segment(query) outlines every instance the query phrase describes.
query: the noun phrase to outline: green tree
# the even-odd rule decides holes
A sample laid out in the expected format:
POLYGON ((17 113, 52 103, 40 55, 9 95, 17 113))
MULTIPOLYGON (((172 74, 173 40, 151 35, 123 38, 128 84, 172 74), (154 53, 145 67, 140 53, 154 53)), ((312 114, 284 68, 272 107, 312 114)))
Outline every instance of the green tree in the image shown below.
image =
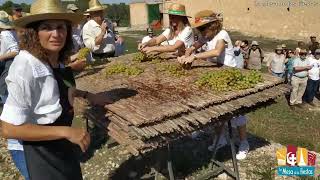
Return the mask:
POLYGON ((108 7, 106 16, 111 20, 114 22, 115 22, 120 26, 128 26, 130 21, 129 12, 129 6, 124 3, 119 3, 121 4, 109 4, 108 7))
MULTIPOLYGON (((5 11, 9 14, 12 15, 12 7, 14 3, 11 1, 7 1, 3 4, 2 5, 1 7, 0 5, 0 9, 5 11)), ((30 5, 29 5, 25 3, 21 3, 20 5, 22 8, 23 12, 29 12, 30 10, 30 5)))

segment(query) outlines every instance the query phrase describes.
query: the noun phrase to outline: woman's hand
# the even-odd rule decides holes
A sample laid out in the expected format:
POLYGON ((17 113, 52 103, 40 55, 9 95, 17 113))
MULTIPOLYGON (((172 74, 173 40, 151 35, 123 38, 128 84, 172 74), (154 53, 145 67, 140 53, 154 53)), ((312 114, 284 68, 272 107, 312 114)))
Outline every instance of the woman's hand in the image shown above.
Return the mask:
POLYGON ((111 104, 112 102, 112 100, 105 95, 107 94, 101 93, 96 94, 90 93, 88 93, 87 98, 90 104, 95 105, 101 106, 105 106, 107 104, 111 104))
POLYGON ((72 70, 76 71, 80 71, 84 70, 87 64, 86 61, 86 59, 76 59, 75 61, 69 64, 69 66, 70 66, 72 70))
POLYGON ((187 48, 185 51, 185 55, 186 57, 190 56, 194 51, 196 49, 192 46, 191 48, 187 48))
POLYGON ((187 56, 183 56, 178 58, 179 63, 184 64, 188 64, 192 63, 195 59, 195 57, 194 56, 190 56, 186 57, 187 56))
POLYGON ((147 54, 151 54, 149 53, 154 52, 156 51, 155 47, 146 47, 142 49, 142 53, 143 52, 147 54))
POLYGON ((146 43, 139 43, 138 46, 138 50, 140 50, 140 51, 146 47, 147 47, 146 43))
POLYGON ((90 144, 91 140, 90 135, 86 130, 78 128, 68 127, 66 134, 67 134, 66 139, 75 144, 79 145, 82 151, 82 152, 86 152, 90 144))

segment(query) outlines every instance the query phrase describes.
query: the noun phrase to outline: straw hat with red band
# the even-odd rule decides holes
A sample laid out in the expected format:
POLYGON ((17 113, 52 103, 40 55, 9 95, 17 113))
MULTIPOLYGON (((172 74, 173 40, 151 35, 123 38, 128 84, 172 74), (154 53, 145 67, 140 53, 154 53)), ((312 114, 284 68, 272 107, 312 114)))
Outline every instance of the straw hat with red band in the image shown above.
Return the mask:
POLYGON ((222 21, 223 19, 222 14, 218 14, 213 12, 214 11, 208 10, 204 10, 195 14, 195 19, 194 23, 191 23, 191 25, 193 28, 197 28, 199 27, 215 21, 222 21))
POLYGON ((180 16, 188 17, 191 18, 191 17, 186 15, 186 13, 185 6, 181 4, 173 3, 175 4, 171 4, 168 10, 169 11, 163 14, 166 14, 180 16))
POLYGON ((30 11, 30 15, 25 16, 18 19, 14 21, 14 24, 18 27, 25 27, 29 24, 35 22, 46 20, 64 20, 69 21, 72 23, 77 24, 81 22, 84 18, 83 15, 75 13, 70 13, 64 8, 63 7, 60 1, 61 0, 36 0, 31 6, 30 11))

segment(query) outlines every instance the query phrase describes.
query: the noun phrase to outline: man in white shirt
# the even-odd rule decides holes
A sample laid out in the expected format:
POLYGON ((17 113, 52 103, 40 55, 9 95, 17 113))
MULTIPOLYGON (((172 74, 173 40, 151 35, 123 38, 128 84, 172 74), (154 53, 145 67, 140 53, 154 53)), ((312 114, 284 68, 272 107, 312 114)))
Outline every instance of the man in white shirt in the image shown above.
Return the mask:
POLYGON ((314 53, 314 57, 310 57, 309 60, 309 61, 311 68, 308 72, 308 78, 307 85, 305 93, 303 97, 304 102, 308 103, 313 106, 315 106, 315 103, 314 105, 313 100, 316 94, 319 87, 320 77, 319 78, 320 72, 320 49, 316 49, 314 53))
POLYGON ((86 12, 90 13, 90 20, 84 25, 82 34, 84 43, 86 47, 90 49, 93 54, 94 59, 95 58, 100 58, 113 57, 115 53, 115 36, 113 32, 113 27, 111 22, 106 20, 105 19, 105 12, 104 14, 105 7, 102 6, 99 2, 99 1, 90 0, 89 3, 89 8, 86 12))
POLYGON ((286 64, 287 60, 284 54, 282 54, 283 50, 283 49, 281 45, 278 45, 275 50, 275 53, 271 54, 268 59, 267 64, 268 70, 272 75, 280 78, 284 78, 285 72, 285 62, 286 64))

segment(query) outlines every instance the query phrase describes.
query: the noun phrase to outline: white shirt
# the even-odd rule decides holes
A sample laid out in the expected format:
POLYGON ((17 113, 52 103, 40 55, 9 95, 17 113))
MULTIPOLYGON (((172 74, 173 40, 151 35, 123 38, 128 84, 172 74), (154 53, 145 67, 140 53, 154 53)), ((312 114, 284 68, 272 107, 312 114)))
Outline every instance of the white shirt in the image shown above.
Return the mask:
POLYGON ((312 80, 316 81, 320 79, 319 77, 320 73, 320 60, 318 60, 314 58, 309 58, 309 62, 311 67, 312 65, 312 69, 309 70, 309 78, 312 80))
POLYGON ((22 50, 15 58, 10 68, 6 81, 8 88, 9 95, 3 107, 3 110, 0 118, 1 120, 14 125, 20 125, 28 123, 33 124, 50 124, 56 121, 56 119, 62 114, 62 108, 60 104, 60 96, 57 82, 54 77, 52 70, 49 65, 42 62, 30 54, 29 52, 22 50))
MULTIPOLYGON (((221 40, 222 40, 227 43, 226 44, 225 50, 222 52, 221 53, 219 57, 217 57, 218 62, 227 66, 234 67, 238 66, 237 65, 234 54, 234 51, 231 39, 228 34, 225 30, 221 30, 212 40, 208 42, 208 47, 207 51, 209 51, 215 49, 218 41, 221 40)), ((213 59, 209 57, 209 61, 213 61, 213 59)))
POLYGON ((145 43, 149 42, 152 38, 150 36, 147 36, 143 37, 143 38, 141 43, 145 43))
POLYGON ((268 68, 270 65, 271 67, 272 72, 277 73, 283 73, 285 72, 285 68, 286 58, 283 54, 279 55, 275 54, 277 53, 272 53, 269 57, 268 62, 267 60, 267 64, 268 68))
MULTIPOLYGON (((95 40, 97 36, 101 33, 101 26, 98 24, 93 20, 90 20, 84 25, 83 30, 83 39, 84 43, 87 48, 91 49, 92 52, 98 54, 114 52, 115 50, 115 36, 111 30, 108 30, 105 34, 101 45, 95 45, 95 40)), ((113 29, 112 27, 112 23, 108 22, 108 29, 113 29)))
POLYGON ((19 49, 17 37, 15 31, 11 31, 5 30, 0 33, 1 44, 0 42, 0 56, 6 54, 6 53, 15 52, 19 52, 19 49))
POLYGON ((190 26, 186 26, 178 35, 178 36, 171 38, 170 36, 172 33, 170 28, 168 28, 161 34, 166 37, 167 40, 169 45, 174 45, 178 40, 183 42, 185 46, 185 48, 189 48, 193 45, 194 41, 194 35, 191 27, 190 26))

